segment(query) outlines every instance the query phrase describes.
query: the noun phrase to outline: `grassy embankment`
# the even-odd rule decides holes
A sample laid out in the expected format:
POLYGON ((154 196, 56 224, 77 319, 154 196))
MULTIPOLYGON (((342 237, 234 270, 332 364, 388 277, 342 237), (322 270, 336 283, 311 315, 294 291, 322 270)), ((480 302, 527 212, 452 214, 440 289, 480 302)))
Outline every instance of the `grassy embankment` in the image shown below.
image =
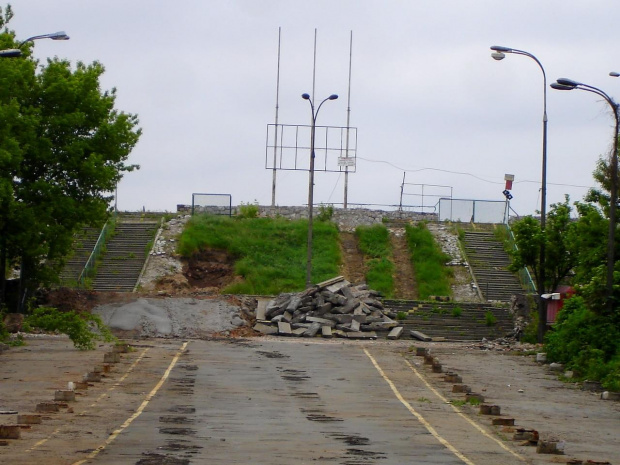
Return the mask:
POLYGON ((418 287, 419 299, 425 300, 432 296, 451 296, 451 288, 452 270, 445 265, 451 258, 444 253, 436 242, 433 236, 424 223, 419 223, 415 226, 406 225, 406 236, 409 249, 411 254, 411 258, 418 287))
MULTIPOLYGON (((209 247, 227 251, 236 258, 235 273, 243 278, 242 282, 236 283, 223 290, 224 293, 241 294, 274 295, 283 292, 295 292, 305 289, 307 254, 307 238, 308 224, 307 220, 292 221, 276 218, 234 218, 210 216, 195 216, 188 224, 179 241, 178 252, 186 258, 202 248, 209 247)), ((312 283, 330 279, 339 274, 340 253, 337 226, 331 222, 315 221, 313 227, 312 283)))
POLYGON ((377 224, 370 226, 360 226, 356 228, 355 232, 358 239, 359 248, 365 258, 366 271, 366 282, 370 288, 380 292, 386 297, 393 297, 394 291, 394 276, 395 268, 392 258, 392 249, 389 236, 389 230, 383 225, 377 224))

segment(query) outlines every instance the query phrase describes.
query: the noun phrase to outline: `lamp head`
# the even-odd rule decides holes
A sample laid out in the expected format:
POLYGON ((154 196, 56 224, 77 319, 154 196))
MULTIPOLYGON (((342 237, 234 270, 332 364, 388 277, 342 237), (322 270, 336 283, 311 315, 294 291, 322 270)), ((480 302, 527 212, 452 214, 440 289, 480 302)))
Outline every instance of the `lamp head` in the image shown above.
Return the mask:
POLYGON ((558 80, 557 78, 557 83, 563 86, 569 87, 573 88, 581 84, 581 83, 578 82, 567 78, 559 78, 558 80))
POLYGON ((505 58, 505 54, 502 52, 493 52, 491 55, 494 60, 500 61, 505 58))
POLYGON ((5 50, 1 50, 0 53, 0 57, 5 58, 9 58, 20 57, 22 54, 21 50, 17 49, 9 49, 5 50))
POLYGON ((508 47, 495 45, 493 46, 491 46, 490 49, 496 52, 510 53, 514 50, 508 47))
POLYGON ((305 93, 301 95, 302 98, 306 100, 310 100, 310 95, 306 93, 305 93))
POLYGON ((334 100, 338 99, 338 95, 337 94, 333 94, 329 96, 328 99, 330 100, 334 100))
POLYGON ((576 88, 573 86, 569 86, 561 84, 557 82, 550 84, 550 87, 556 90, 572 90, 576 88))
POLYGON ((609 76, 616 77, 620 77, 620 73, 612 71, 612 72, 609 73, 609 76))
POLYGON ((55 33, 49 34, 49 38, 53 40, 68 40, 71 38, 64 32, 66 31, 60 31, 55 33))

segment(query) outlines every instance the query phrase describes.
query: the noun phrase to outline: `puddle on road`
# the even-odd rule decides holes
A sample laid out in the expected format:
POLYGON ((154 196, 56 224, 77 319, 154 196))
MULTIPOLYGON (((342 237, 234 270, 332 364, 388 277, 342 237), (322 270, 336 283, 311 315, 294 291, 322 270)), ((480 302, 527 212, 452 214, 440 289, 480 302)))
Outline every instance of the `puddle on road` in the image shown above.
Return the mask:
POLYGON ((348 445, 352 446, 356 446, 369 445, 370 441, 368 438, 357 435, 348 435, 341 433, 333 433, 329 435, 334 438, 344 442, 348 445))
POLYGON ((182 444, 180 440, 176 442, 170 442, 164 446, 160 446, 156 449, 170 451, 191 451, 189 452, 198 451, 204 447, 196 445, 190 444, 182 444))
POLYGON ((304 399, 318 399, 320 398, 319 394, 310 392, 301 392, 297 393, 292 393, 291 395, 292 397, 296 397, 304 399))
POLYGON ((185 424, 193 424, 195 420, 191 418, 180 416, 160 416, 159 418, 159 422, 164 423, 185 424))
POLYGON ((135 463, 137 465, 190 465, 190 460, 154 453, 141 453, 145 457, 135 463))
POLYGON ((184 428, 164 427, 159 427, 159 432, 160 434, 183 435, 195 435, 197 431, 189 428, 184 428))
POLYGON ((345 420, 338 418, 327 415, 325 415, 322 411, 318 410, 310 410, 301 408, 302 413, 306 414, 306 418, 311 421, 328 422, 341 422, 345 420))
POLYGON ((276 351, 271 352, 261 351, 257 351, 258 354, 272 359, 287 359, 291 357, 289 356, 276 351))
POLYGON ((181 369, 190 371, 194 371, 198 370, 198 366, 196 365, 178 365, 178 368, 181 369))
POLYGON ((195 407, 184 405, 177 405, 179 406, 174 406, 168 409, 169 412, 179 413, 188 414, 195 413, 196 411, 195 407))

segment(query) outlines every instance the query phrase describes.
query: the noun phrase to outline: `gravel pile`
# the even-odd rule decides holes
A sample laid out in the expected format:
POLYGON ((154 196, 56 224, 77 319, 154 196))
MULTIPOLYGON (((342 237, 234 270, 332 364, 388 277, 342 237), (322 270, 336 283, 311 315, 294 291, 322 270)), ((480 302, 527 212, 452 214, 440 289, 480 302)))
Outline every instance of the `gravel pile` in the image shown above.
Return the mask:
POLYGON ((291 336, 313 337, 319 334, 324 337, 343 337, 351 339, 373 339, 377 337, 376 331, 385 331, 397 327, 398 323, 386 313, 376 291, 370 290, 365 284, 353 286, 341 276, 315 286, 300 293, 293 294, 289 293, 282 294, 267 303, 265 307, 257 310, 257 322, 253 329, 264 334, 291 336))

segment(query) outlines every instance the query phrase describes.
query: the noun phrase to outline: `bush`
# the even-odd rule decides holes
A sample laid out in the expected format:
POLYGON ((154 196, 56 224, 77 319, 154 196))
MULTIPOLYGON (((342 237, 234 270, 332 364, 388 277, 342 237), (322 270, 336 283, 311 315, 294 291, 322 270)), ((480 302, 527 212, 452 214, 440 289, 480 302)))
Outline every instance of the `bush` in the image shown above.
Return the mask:
POLYGON ((246 204, 242 202, 239 206, 238 212, 237 216, 241 218, 257 218, 259 213, 259 208, 257 203, 251 204, 249 202, 246 204))
POLYGON ((25 327, 38 328, 45 331, 57 331, 68 335, 75 347, 81 350, 91 350, 95 348, 95 341, 100 340, 111 342, 117 340, 103 323, 99 316, 88 313, 77 313, 73 311, 63 312, 51 307, 41 307, 34 310, 32 314, 25 319, 25 327))
POLYGON ((494 326, 497 322, 497 320, 494 314, 489 309, 485 314, 485 322, 486 326, 494 326))
POLYGON ((321 204, 319 207, 319 212, 317 216, 317 220, 322 222, 331 221, 332 218, 334 214, 334 209, 333 205, 327 205, 321 204))
POLYGON ((559 312, 553 331, 547 332, 545 348, 549 360, 563 363, 577 374, 577 378, 601 381, 604 388, 612 390, 620 390, 620 331, 613 316, 598 315, 588 309, 582 297, 574 297, 565 301, 563 309, 559 312))
POLYGON ((461 316, 462 314, 462 308, 461 308, 457 306, 452 309, 452 316, 457 318, 461 316))

